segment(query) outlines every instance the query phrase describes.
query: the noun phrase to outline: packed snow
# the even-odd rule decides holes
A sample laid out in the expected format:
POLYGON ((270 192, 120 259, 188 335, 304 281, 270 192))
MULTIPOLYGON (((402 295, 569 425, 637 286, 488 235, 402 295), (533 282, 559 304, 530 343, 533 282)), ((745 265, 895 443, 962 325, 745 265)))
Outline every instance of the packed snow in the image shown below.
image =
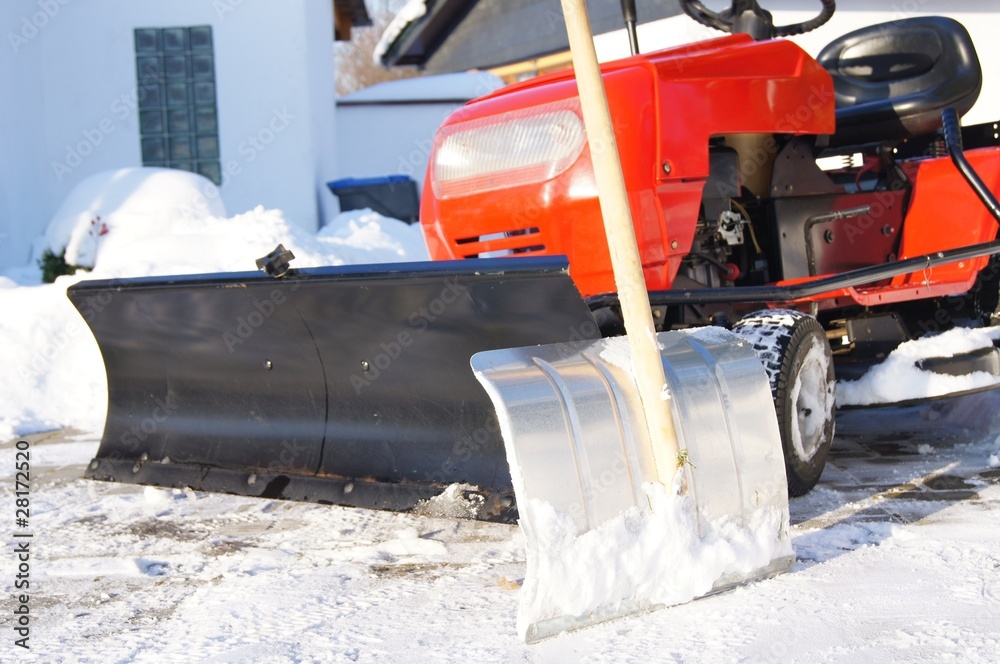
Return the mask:
MULTIPOLYGON (((524 662, 721 662, 994 661, 1000 646, 1000 535, 995 522, 1000 503, 999 471, 984 471, 989 456, 1000 452, 998 399, 977 395, 967 406, 946 411, 939 405, 870 415, 882 431, 861 439, 845 424, 824 480, 810 495, 792 501, 791 541, 798 561, 790 573, 682 605, 589 628, 527 646, 519 639, 515 618, 525 567, 525 547, 520 528, 508 525, 85 481, 80 476, 98 443, 96 434, 32 436, 31 650, 14 647, 13 615, 0 614, 0 660, 33 662, 379 662, 383 661, 524 662), (868 451, 888 439, 902 441, 884 457, 868 451), (933 446, 933 454, 916 454, 919 445, 933 446)), ((13 463, 0 464, 0 505, 13 501, 13 463)), ((8 554, 0 559, 0 575, 7 593, 12 587, 17 560, 8 554)), ((0 455, 13 461, 13 444, 0 444, 0 455)), ((678 562, 664 554, 664 566, 678 562)), ((854 428, 867 432, 870 421, 854 428)))
MULTIPOLYGON (((46 231, 46 246, 57 256, 65 251, 65 260, 69 264, 93 269, 99 247, 105 262, 111 257, 127 258, 129 253, 123 249, 139 241, 155 241, 175 234, 176 224, 209 218, 224 218, 226 213, 218 188, 204 177, 178 170, 153 168, 131 168, 94 174, 80 182, 70 193, 55 214, 46 231)), ((139 264, 146 262, 140 259, 133 262, 139 264)))
POLYGON ((1000 339, 1000 328, 980 329, 955 328, 937 335, 924 337, 901 344, 880 364, 856 381, 840 381, 837 385, 837 402, 839 406, 893 403, 939 396, 1000 385, 1000 377, 984 372, 974 372, 960 376, 953 376, 920 369, 917 364, 920 360, 952 357, 956 355, 993 347, 995 340, 1000 339))
POLYGON ((46 245, 56 254, 66 248, 66 263, 94 269, 85 278, 107 278, 254 270, 254 261, 282 243, 296 255, 294 267, 424 260, 428 257, 420 230, 368 210, 355 210, 339 215, 314 234, 285 219, 282 211, 260 207, 228 218, 216 186, 202 176, 173 169, 132 168, 95 174, 77 185, 56 214, 46 233, 46 245))
POLYGON ((201 176, 173 169, 135 168, 95 174, 78 185, 57 212, 32 264, 8 271, 0 280, 0 307, 15 314, 0 319, 0 362, 14 379, 0 383, 0 440, 62 427, 99 432, 103 427, 107 394, 106 379, 99 350, 83 319, 65 296, 69 285, 88 279, 255 270, 255 261, 282 243, 295 254, 294 267, 426 260, 428 256, 419 227, 383 217, 369 210, 355 210, 338 215, 314 234, 286 220, 280 210, 257 209, 227 217, 214 184, 201 176), (36 261, 46 247, 57 255, 65 250, 67 263, 92 268, 44 285, 36 261))
POLYGON ((705 525, 702 533, 693 499, 676 485, 669 488, 656 482, 643 485, 648 507, 636 506, 594 529, 581 533, 574 519, 543 501, 521 502, 522 509, 531 514, 532 531, 538 533, 537 541, 529 536, 527 544, 527 571, 519 604, 517 626, 519 635, 527 641, 536 640, 535 629, 540 636, 617 616, 684 603, 709 593, 720 579, 749 579, 782 558, 794 555, 787 534, 787 513, 777 509, 757 509, 748 524, 725 518, 705 525))

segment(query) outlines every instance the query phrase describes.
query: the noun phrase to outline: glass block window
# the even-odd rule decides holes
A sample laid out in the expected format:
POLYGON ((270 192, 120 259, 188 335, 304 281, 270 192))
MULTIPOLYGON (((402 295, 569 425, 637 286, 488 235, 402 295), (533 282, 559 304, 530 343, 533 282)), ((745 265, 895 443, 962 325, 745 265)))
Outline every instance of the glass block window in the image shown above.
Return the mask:
POLYGON ((143 165, 175 168, 199 173, 217 184, 221 184, 221 165, 219 148, 213 41, 211 25, 194 27, 140 28, 134 31, 137 70, 140 140, 143 165))

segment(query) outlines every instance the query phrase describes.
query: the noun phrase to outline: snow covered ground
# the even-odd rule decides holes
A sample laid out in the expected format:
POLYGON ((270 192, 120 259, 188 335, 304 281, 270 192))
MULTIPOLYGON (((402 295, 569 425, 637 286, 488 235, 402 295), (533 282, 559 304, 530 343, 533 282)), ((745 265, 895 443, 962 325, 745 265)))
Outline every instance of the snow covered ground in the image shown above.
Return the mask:
MULTIPOLYGON (((521 643, 514 628, 518 587, 524 573, 523 541, 514 526, 90 482, 79 478, 98 445, 94 434, 60 433, 33 437, 31 652, 14 649, 11 611, 0 614, 0 659, 46 662, 281 662, 401 661, 494 662, 658 661, 721 662, 995 661, 1000 647, 1000 534, 995 521, 1000 505, 1000 470, 989 465, 999 452, 1000 394, 991 392, 926 406, 845 413, 831 463, 820 485, 810 495, 792 501, 793 543, 798 561, 790 574, 676 607, 587 629, 530 646, 521 643)), ((14 443, 0 444, 0 505, 12 505, 14 443)), ((16 569, 12 555, 0 560, 0 573, 8 598, 16 569)))

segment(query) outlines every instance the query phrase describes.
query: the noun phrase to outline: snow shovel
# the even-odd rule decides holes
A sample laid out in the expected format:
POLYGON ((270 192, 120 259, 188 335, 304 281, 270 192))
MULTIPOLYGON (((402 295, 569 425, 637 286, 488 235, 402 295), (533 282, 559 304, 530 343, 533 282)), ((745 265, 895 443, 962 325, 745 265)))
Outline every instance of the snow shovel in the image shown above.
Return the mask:
POLYGON ((528 643, 566 631, 673 604, 788 570, 794 559, 788 535, 787 487, 777 421, 764 368, 747 344, 723 329, 655 334, 609 110, 584 0, 562 0, 584 119, 627 335, 623 338, 480 352, 470 362, 497 409, 527 548, 527 568, 519 606, 518 631, 528 643))

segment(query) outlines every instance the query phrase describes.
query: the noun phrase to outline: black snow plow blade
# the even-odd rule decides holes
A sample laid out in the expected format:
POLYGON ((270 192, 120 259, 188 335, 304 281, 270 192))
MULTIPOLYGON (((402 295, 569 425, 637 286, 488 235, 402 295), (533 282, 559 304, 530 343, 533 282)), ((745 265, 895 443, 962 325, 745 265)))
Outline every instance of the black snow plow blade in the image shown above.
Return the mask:
POLYGON ((568 277, 564 258, 535 258, 303 269, 277 280, 258 272, 80 282, 69 290, 69 298, 87 320, 103 354, 108 380, 109 406, 103 439, 85 475, 92 479, 404 511, 458 483, 470 517, 506 521, 516 518, 510 474, 492 403, 470 370, 469 359, 476 352, 506 347, 579 341, 600 336, 589 310, 568 277))

